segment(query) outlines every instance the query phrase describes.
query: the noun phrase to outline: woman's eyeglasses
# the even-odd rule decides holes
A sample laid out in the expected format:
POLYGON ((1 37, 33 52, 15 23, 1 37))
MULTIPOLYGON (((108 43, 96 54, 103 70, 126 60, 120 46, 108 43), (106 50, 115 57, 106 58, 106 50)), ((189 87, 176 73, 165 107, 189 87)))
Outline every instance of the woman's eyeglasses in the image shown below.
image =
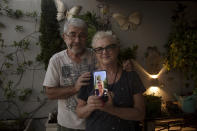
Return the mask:
POLYGON ((117 48, 117 44, 111 44, 107 46, 103 48, 104 47, 98 47, 93 49, 95 53, 102 54, 105 49, 107 52, 111 51, 116 48, 117 48))

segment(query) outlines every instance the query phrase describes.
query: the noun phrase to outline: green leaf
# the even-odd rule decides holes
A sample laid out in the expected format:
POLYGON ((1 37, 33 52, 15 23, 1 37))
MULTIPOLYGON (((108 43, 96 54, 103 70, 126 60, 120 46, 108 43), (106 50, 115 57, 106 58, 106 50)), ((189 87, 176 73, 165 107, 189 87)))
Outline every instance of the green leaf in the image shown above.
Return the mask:
POLYGON ((139 46, 135 45, 131 48, 131 47, 121 49, 118 57, 119 57, 120 62, 124 62, 122 61, 130 59, 135 59, 136 57, 136 55, 138 47, 139 46))
POLYGON ((8 60, 13 61, 13 53, 10 53, 5 56, 8 60))
POLYGON ((27 97, 28 96, 32 94, 32 89, 28 88, 24 88, 26 89, 20 89, 19 92, 18 96, 19 100, 24 101, 27 97))
POLYGON ((13 15, 18 19, 19 18, 23 17, 24 14, 23 14, 22 10, 17 9, 14 13, 13 15))
POLYGON ((13 64, 9 63, 10 62, 5 62, 4 64, 7 69, 11 67, 13 64))
POLYGON ((8 81, 8 82, 3 89, 4 91, 4 95, 6 98, 7 99, 13 99, 16 95, 16 91, 12 88, 13 86, 13 81, 9 80, 11 81, 8 81))
POLYGON ((0 28, 5 28, 6 26, 2 23, 0 21, 0 28))
POLYGON ((17 25, 16 24, 15 31, 18 32, 23 32, 24 31, 23 26, 17 25))
POLYGON ((31 61, 27 61, 27 65, 30 66, 34 63, 31 61))
POLYGON ((7 9, 6 12, 7 15, 11 17, 11 15, 12 17, 14 13, 13 9, 7 9))
POLYGON ((20 65, 19 65, 16 70, 18 71, 16 72, 18 75, 24 73, 25 71, 24 66, 20 65))
POLYGON ((34 17, 34 18, 38 17, 38 13, 35 11, 31 12, 26 12, 26 14, 25 15, 30 17, 34 17))

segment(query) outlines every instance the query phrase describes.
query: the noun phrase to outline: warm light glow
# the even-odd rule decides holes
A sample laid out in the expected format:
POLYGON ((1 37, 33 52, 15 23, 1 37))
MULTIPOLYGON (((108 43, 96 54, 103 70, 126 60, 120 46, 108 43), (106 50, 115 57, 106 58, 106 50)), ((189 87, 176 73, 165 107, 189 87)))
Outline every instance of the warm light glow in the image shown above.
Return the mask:
POLYGON ((155 93, 159 91, 159 87, 155 86, 151 86, 149 90, 151 91, 149 92, 155 93))
POLYGON ((150 95, 160 96, 161 95, 160 88, 156 86, 150 86, 152 87, 148 88, 146 92, 145 93, 145 94, 150 95))
POLYGON ((132 60, 133 64, 134 64, 135 68, 139 70, 145 74, 147 75, 145 76, 149 76, 150 75, 139 63, 134 60, 132 60))
POLYGON ((165 66, 163 66, 159 73, 156 75, 160 76, 163 72, 167 71, 166 70, 165 66))
POLYGON ((140 64, 133 60, 132 61, 136 68, 138 68, 140 70, 149 77, 153 79, 157 79, 160 75, 166 71, 166 69, 164 65, 161 70, 160 70, 158 74, 156 74, 152 75, 147 72, 140 64))
POLYGON ((158 74, 156 75, 150 75, 151 78, 156 79, 158 78, 158 74))
POLYGON ((142 77, 143 82, 147 82, 148 80, 149 84, 150 87, 145 90, 147 91, 143 94, 152 95, 159 96, 163 96, 165 94, 162 88, 163 87, 165 86, 159 82, 159 78, 166 70, 165 66, 163 66, 161 70, 160 70, 158 74, 153 74, 155 75, 151 74, 154 76, 150 76, 152 75, 148 73, 139 63, 134 60, 132 60, 133 63, 136 71, 139 73, 140 77, 142 77))
POLYGON ((154 79, 157 79, 166 69, 164 66, 163 67, 159 72, 158 74, 153 74, 155 75, 148 74, 149 76, 150 77, 154 79))

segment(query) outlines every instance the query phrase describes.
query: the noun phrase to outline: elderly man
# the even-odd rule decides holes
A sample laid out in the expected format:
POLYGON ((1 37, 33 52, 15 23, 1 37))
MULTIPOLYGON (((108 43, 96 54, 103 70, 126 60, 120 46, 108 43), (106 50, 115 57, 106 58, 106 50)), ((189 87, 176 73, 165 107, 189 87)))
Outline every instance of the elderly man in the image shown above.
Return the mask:
POLYGON ((85 129, 85 124, 83 119, 78 118, 75 112, 75 109, 77 105, 76 95, 81 87, 90 84, 87 82, 90 78, 90 71, 94 70, 95 64, 95 59, 93 53, 90 49, 86 48, 87 32, 87 27, 86 23, 82 20, 77 18, 72 18, 64 24, 64 29, 63 38, 67 46, 67 49, 53 55, 50 60, 45 77, 43 85, 46 89, 46 93, 49 99, 58 99, 58 114, 57 118, 58 122, 58 131, 79 131, 85 129))

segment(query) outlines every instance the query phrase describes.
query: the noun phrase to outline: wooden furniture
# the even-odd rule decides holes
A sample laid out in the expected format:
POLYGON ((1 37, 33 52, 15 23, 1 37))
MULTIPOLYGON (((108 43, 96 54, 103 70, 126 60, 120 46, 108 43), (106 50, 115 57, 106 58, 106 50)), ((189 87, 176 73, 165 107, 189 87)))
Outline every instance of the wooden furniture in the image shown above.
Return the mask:
POLYGON ((144 122, 144 131, 197 131, 197 113, 192 113, 194 114, 182 114, 176 115, 176 114, 166 117, 155 118, 150 119, 146 119, 144 122))

